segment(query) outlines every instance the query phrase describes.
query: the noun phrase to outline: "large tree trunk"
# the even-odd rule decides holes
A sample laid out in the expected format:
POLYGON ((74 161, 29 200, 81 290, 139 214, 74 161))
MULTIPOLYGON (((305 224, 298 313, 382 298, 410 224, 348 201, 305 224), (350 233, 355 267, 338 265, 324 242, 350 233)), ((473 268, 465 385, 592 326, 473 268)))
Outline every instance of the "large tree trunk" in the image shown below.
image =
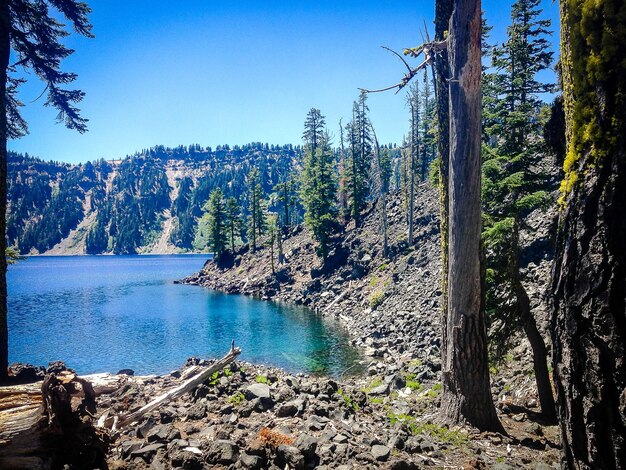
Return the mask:
POLYGON ((481 279, 481 32, 481 0, 456 0, 450 23, 448 49, 451 77, 449 89, 450 128, 449 195, 448 306, 446 329, 446 341, 443 345, 445 361, 442 365, 443 384, 442 415, 452 422, 465 421, 482 430, 503 431, 492 400, 488 368, 487 339, 484 315, 481 279))
POLYGON ((539 399, 543 416, 548 422, 557 423, 556 409, 548 365, 548 354, 544 339, 539 330, 535 319, 531 311, 530 300, 523 285, 519 269, 520 252, 519 231, 519 221, 516 216, 513 229, 513 246, 509 264, 510 276, 513 291, 516 301, 517 313, 533 352, 533 366, 539 399))
POLYGON ((6 203, 7 181, 7 133, 6 100, 7 68, 9 64, 10 50, 10 20, 7 0, 2 0, 0 4, 0 202, 0 322, 0 383, 6 381, 8 376, 8 335, 7 312, 7 293, 6 274, 7 268, 5 250, 6 252, 6 203))
MULTIPOLYGON (((448 208, 449 202, 448 198, 449 164, 449 107, 448 78, 451 76, 447 54, 436 54, 434 70, 436 78, 435 83, 436 107, 438 132, 437 147, 439 166, 440 226, 442 266, 441 287, 442 292, 441 303, 442 344, 447 344, 447 307, 448 291, 447 287, 448 257, 448 208)), ((441 41, 445 39, 448 29, 453 7, 453 0, 436 0, 435 7, 435 41, 441 41)), ((442 348, 442 364, 446 362, 446 348, 442 348)))
POLYGON ((626 202, 626 102, 626 77, 623 60, 626 40, 623 34, 623 20, 626 10, 625 2, 605 1, 584 9, 580 2, 561 2, 561 38, 567 146, 566 175, 562 189, 564 193, 554 271, 552 324, 553 360, 563 447, 563 465, 572 468, 626 468, 626 365, 623 360, 626 337, 626 202))

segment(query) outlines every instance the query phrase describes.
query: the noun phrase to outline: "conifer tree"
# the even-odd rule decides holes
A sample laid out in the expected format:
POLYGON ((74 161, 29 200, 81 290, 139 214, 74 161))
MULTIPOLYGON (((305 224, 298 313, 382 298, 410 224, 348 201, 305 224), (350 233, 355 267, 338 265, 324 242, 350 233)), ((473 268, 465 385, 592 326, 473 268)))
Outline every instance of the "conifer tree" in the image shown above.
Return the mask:
POLYGON ((265 207, 262 188, 260 181, 260 174, 258 168, 253 168, 248 175, 248 199, 249 203, 248 212, 248 239, 252 244, 252 251, 256 250, 258 238, 263 234, 266 228, 265 207))
POLYGON ((369 195, 368 184, 370 161, 372 154, 372 138, 370 133, 368 113, 369 109, 366 102, 367 94, 362 91, 359 98, 353 105, 352 120, 346 127, 349 147, 347 164, 345 170, 348 189, 348 196, 351 216, 355 221, 357 227, 361 222, 361 215, 369 195))
POLYGON ((495 123, 489 130, 499 132, 483 149, 483 198, 485 227, 483 235, 487 256, 487 290, 486 305, 488 316, 492 324, 492 348, 501 356, 508 346, 515 331, 524 331, 532 347, 535 376, 543 414, 548 420, 556 421, 556 412, 547 363, 547 349, 530 308, 530 300, 522 282, 520 236, 526 214, 547 202, 551 175, 543 169, 547 166, 540 161, 546 157, 541 148, 542 139, 538 119, 542 103, 537 95, 551 88, 551 84, 539 83, 534 75, 549 66, 552 54, 546 47, 549 21, 537 19, 542 10, 537 9, 538 0, 518 0, 512 7, 512 24, 508 29, 509 37, 505 44, 494 53, 494 64, 496 71, 489 80, 495 96, 505 99, 492 106, 496 113, 489 116, 495 123))
MULTIPOLYGON (((87 130, 87 120, 81 116, 76 104, 80 102, 85 94, 81 91, 64 88, 76 79, 76 74, 61 71, 61 61, 71 55, 73 51, 65 46, 60 40, 69 34, 64 25, 58 20, 58 16, 66 17, 76 33, 91 38, 92 34, 88 16, 91 11, 86 3, 70 0, 8 0, 0 3, 0 86, 0 198, 3 202, 0 206, 0 254, 6 251, 6 219, 7 173, 7 139, 20 137, 27 132, 27 124, 20 114, 19 109, 22 104, 17 97, 18 88, 26 80, 11 75, 21 68, 27 73, 31 72, 45 83, 47 96, 46 104, 58 110, 58 120, 67 127, 82 133, 87 130), (10 59, 13 52, 16 61, 10 66, 10 59)), ((8 374, 8 338, 6 296, 6 256, 0 256, 0 382, 6 381, 8 374)))
POLYGON ((311 122, 320 122, 311 120, 312 115, 324 120, 319 110, 312 109, 309 113, 305 122, 305 131, 303 135, 305 142, 305 153, 300 188, 300 194, 305 213, 305 224, 309 227, 318 243, 317 251, 320 256, 325 259, 328 253, 328 245, 337 214, 335 199, 337 188, 336 178, 334 168, 334 156, 330 147, 330 140, 328 135, 324 130, 320 129, 321 134, 314 133, 311 122))
POLYGON ((226 200, 226 224, 230 240, 230 249, 233 253, 235 251, 236 241, 241 231, 243 222, 241 216, 241 210, 236 198, 231 197, 226 200))
POLYGON ((209 245, 214 254, 215 261, 219 261, 226 248, 227 242, 227 214, 222 190, 219 188, 213 190, 205 207, 208 218, 208 237, 209 245))

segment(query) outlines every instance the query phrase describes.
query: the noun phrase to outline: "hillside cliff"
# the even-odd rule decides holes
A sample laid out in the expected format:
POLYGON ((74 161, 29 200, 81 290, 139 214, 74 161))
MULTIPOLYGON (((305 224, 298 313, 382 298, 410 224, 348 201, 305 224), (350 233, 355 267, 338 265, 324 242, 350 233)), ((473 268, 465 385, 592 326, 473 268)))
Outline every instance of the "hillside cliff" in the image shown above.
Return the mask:
POLYGON ((160 146, 145 150, 120 160, 102 160, 75 165, 45 161, 26 155, 9 153, 9 167, 7 235, 9 245, 17 247, 22 254, 122 254, 200 252, 206 250, 206 234, 200 217, 211 190, 220 187, 227 197, 234 196, 246 207, 246 175, 253 166, 260 169, 262 189, 268 194, 281 177, 288 173, 299 157, 302 149, 289 145, 281 146, 253 143, 239 147, 220 146, 214 149, 194 145, 172 149, 160 146))

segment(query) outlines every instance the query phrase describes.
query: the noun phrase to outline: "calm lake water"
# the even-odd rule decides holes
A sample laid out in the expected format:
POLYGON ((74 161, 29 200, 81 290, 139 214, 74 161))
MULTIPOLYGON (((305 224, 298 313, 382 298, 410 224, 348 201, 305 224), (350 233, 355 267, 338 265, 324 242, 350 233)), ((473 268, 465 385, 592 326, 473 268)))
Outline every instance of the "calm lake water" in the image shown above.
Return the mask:
POLYGON ((354 365, 358 358, 357 352, 349 346, 347 334, 336 323, 322 320, 309 310, 235 295, 226 295, 200 287, 173 284, 175 280, 198 271, 206 260, 206 256, 186 255, 161 256, 37 257, 29 258, 9 267, 8 275, 9 345, 10 360, 44 365, 53 360, 62 360, 80 373, 113 372, 123 368, 132 368, 137 374, 164 373, 180 367, 190 355, 205 358, 220 357, 226 353, 232 338, 241 347, 243 360, 281 367, 291 371, 338 374, 354 365))

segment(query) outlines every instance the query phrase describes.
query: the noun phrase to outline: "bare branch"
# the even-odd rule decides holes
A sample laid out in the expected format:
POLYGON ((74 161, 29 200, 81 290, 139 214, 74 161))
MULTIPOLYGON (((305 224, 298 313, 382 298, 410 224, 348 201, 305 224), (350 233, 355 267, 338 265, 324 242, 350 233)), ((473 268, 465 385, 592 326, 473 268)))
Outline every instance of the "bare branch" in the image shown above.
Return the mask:
POLYGON ((406 67, 409 72, 411 71, 411 68, 404 58, 397 52, 386 46, 380 46, 384 49, 390 52, 395 55, 404 63, 406 67))
MULTIPOLYGON (((361 88, 359 90, 366 93, 375 93, 387 91, 397 88, 396 94, 407 85, 418 72, 427 66, 432 64, 436 55, 439 54, 447 49, 447 41, 445 40, 439 41, 427 42, 415 48, 408 48, 404 50, 404 55, 408 55, 412 57, 417 58, 420 54, 424 54, 424 61, 415 68, 410 68, 404 59, 402 59, 409 71, 404 76, 400 82, 394 85, 379 89, 372 90, 361 88)), ((385 49, 400 57, 398 53, 384 46, 380 46, 385 49)))

